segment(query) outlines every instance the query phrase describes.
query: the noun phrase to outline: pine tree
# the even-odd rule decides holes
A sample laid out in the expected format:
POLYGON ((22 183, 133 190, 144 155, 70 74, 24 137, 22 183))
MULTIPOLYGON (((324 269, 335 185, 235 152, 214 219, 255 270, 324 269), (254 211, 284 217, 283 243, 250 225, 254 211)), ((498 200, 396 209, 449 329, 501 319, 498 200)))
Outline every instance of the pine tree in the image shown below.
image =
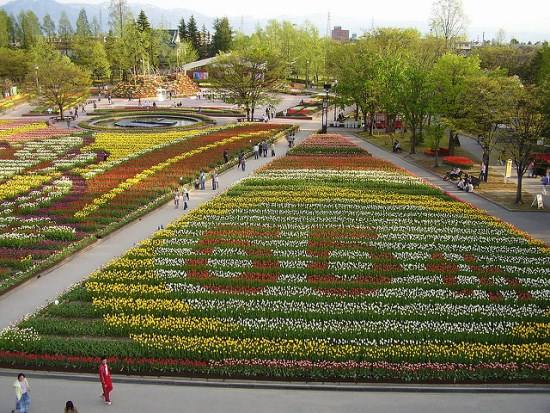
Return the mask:
POLYGON ((54 37, 56 34, 56 27, 54 22, 50 16, 49 14, 46 14, 43 19, 42 28, 44 35, 49 38, 54 37))
POLYGON ((194 49, 198 52, 202 49, 201 48, 200 34, 198 30, 196 21, 195 20, 193 15, 192 15, 189 20, 187 27, 188 40, 190 41, 194 49))
POLYGON ((76 30, 75 35, 80 36, 86 37, 92 35, 92 31, 87 17, 87 14, 84 8, 82 8, 79 13, 76 23, 76 30))
POLYGON ((230 50, 232 46, 233 40, 233 32, 230 26, 227 16, 220 19, 216 18, 214 21, 214 28, 215 32, 212 38, 211 51, 211 55, 214 56, 221 52, 226 52, 230 50))
POLYGON ((180 38, 180 42, 188 41, 189 40, 188 35, 188 33, 186 25, 184 18, 181 18, 178 28, 180 38))

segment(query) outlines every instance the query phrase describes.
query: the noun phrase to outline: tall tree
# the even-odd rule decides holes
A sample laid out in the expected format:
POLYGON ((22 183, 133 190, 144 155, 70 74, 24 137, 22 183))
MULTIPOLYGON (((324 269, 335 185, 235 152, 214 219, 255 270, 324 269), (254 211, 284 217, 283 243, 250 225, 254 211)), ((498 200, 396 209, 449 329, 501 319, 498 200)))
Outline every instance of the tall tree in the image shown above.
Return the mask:
POLYGON ((232 49, 233 32, 227 17, 215 19, 213 24, 214 30, 214 35, 212 36, 211 55, 215 56, 220 52, 226 52, 232 49))
MULTIPOLYGON (((488 167, 490 160, 490 155, 496 147, 501 134, 500 125, 507 123, 510 116, 510 108, 514 106, 514 100, 522 86, 518 78, 507 76, 497 73, 484 73, 466 78, 466 86, 463 90, 463 104, 466 111, 466 115, 462 122, 462 128, 475 136, 483 151, 483 160, 488 167)), ((487 181, 489 168, 482 178, 487 181)))
POLYGON ((446 47, 448 49, 453 47, 456 39, 466 34, 466 28, 468 24, 469 20, 463 9, 462 0, 436 0, 432 7, 432 11, 429 23, 433 35, 444 38, 446 47))
POLYGON ((109 13, 109 25, 110 29, 115 36, 122 37, 124 33, 124 29, 129 20, 133 19, 132 14, 128 6, 127 0, 110 0, 109 13))
POLYGON ((47 38, 53 38, 56 34, 56 28, 55 23, 52 19, 49 14, 46 14, 43 19, 42 25, 42 29, 44 34, 47 38))
POLYGON ((60 38, 64 41, 68 41, 74 34, 74 30, 67 15, 65 11, 62 11, 58 24, 58 34, 60 38))
POLYGON ((11 23, 9 15, 5 11, 0 9, 0 47, 8 47, 10 44, 10 30, 11 23))
POLYGON ((143 10, 141 10, 136 21, 137 27, 138 30, 143 33, 151 30, 151 26, 148 20, 148 18, 143 10))
POLYGON ((458 132, 461 128, 461 123, 466 116, 467 110, 464 104, 464 91, 468 86, 467 80, 472 76, 480 74, 479 59, 475 56, 465 57, 451 53, 447 53, 439 58, 430 74, 430 85, 433 90, 434 96, 432 101, 434 113, 442 117, 442 123, 448 128, 449 134, 449 150, 453 155, 458 136, 458 132))
POLYGON ((200 32, 199 32, 197 24, 195 19, 193 15, 192 14, 188 21, 187 28, 188 40, 190 41, 194 49, 198 52, 200 52, 201 46, 200 32))
POLYGON ((76 29, 75 33, 77 36, 88 37, 92 36, 92 32, 90 24, 87 17, 87 14, 84 8, 82 8, 79 13, 76 23, 76 29))
POLYGON ((175 66, 176 71, 181 71, 181 67, 188 63, 198 60, 198 54, 189 41, 183 39, 176 47, 172 52, 172 56, 171 61, 172 65, 175 66))
POLYGON ((545 135, 550 129, 550 113, 548 109, 550 105, 550 91, 547 84, 542 86, 530 85, 518 89, 519 93, 515 97, 515 101, 511 109, 510 119, 508 123, 509 129, 509 142, 507 145, 508 152, 516 166, 517 176, 517 181, 515 203, 518 204, 523 203, 522 196, 522 183, 523 177, 532 158, 533 153, 538 146, 538 140, 544 140, 545 135))
POLYGON ((103 42, 96 40, 92 40, 88 38, 78 38, 73 42, 72 49, 71 60, 78 66, 84 70, 89 72, 92 77, 98 80, 110 77, 110 70, 109 63, 103 42))
POLYGON ((18 49, 0 48, 0 79, 3 85, 2 96, 13 86, 22 84, 29 70, 29 58, 27 50, 18 49))
POLYGON ((209 31, 207 31, 206 27, 203 23, 200 34, 200 42, 199 57, 202 59, 208 58, 210 56, 211 36, 209 31))
POLYGON ((179 33, 180 41, 183 42, 186 40, 189 40, 187 28, 185 21, 186 20, 182 17, 179 23, 178 28, 179 33))
POLYGON ((23 86, 23 90, 34 97, 40 105, 47 107, 52 106, 57 107, 62 118, 65 109, 74 105, 89 96, 89 89, 91 85, 91 81, 88 73, 82 70, 75 65, 65 56, 54 60, 47 60, 39 62, 35 71, 31 71, 28 75, 23 86))
POLYGON ((219 90, 225 93, 227 101, 244 106, 249 121, 253 118, 256 106, 271 102, 270 90, 284 78, 285 69, 279 56, 263 49, 247 49, 245 50, 236 50, 229 54, 220 56, 212 66, 209 72, 211 80, 219 90))
POLYGON ((16 31, 17 42, 21 48, 29 50, 38 40, 42 34, 40 28, 40 24, 38 19, 36 15, 30 10, 28 11, 20 11, 17 18, 17 33, 16 31))
MULTIPOLYGON (((416 147, 418 140, 418 133, 422 131, 431 110, 431 105, 433 96, 433 92, 429 82, 429 76, 435 62, 439 56, 440 50, 439 45, 431 41, 431 39, 418 40, 413 46, 408 54, 402 61, 395 84, 394 91, 396 113, 401 113, 407 126, 411 132, 411 154, 416 153, 416 147)), ((436 140, 439 145, 440 129, 435 129, 431 131, 432 141, 436 140)), ((440 148, 436 146, 436 151, 440 148)))
MULTIPOLYGON (((381 102, 381 98, 383 67, 374 41, 372 36, 367 36, 354 43, 341 44, 335 49, 331 58, 342 62, 334 69, 338 80, 338 93, 351 102, 357 105, 362 114, 363 122, 365 131, 369 130, 369 115, 371 119, 370 125, 372 126, 374 118, 374 114, 379 110, 381 102)), ((373 130, 371 126, 370 133, 372 134, 373 130)))
POLYGON ((96 16, 94 16, 90 25, 91 30, 92 32, 92 36, 96 38, 98 38, 101 33, 102 33, 102 29, 100 25, 96 16))

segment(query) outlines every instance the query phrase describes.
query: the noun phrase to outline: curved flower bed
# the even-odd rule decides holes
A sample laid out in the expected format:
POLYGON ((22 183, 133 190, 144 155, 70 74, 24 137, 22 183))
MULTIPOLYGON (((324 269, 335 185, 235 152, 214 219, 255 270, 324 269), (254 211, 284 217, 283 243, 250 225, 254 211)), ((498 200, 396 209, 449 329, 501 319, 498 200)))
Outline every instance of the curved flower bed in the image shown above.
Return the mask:
MULTIPOLYGON (((365 154, 353 155, 291 155, 278 160, 120 257, 62 296, 59 305, 52 304, 0 335, 0 362, 32 367, 94 369, 97 354, 110 353, 112 367, 128 372, 315 380, 484 382, 491 381, 550 381, 550 248, 489 215, 455 199, 389 163, 365 154)), ((304 145, 316 148, 324 141, 315 135, 304 145)), ((335 135, 333 144, 343 140, 335 135)))

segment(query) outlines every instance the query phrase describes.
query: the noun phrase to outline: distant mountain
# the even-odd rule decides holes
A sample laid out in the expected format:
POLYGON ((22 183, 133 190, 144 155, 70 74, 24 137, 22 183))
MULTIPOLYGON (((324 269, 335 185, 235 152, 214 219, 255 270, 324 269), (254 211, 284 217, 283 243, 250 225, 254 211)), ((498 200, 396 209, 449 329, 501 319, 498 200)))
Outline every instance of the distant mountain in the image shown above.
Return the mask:
MULTIPOLYGON (((108 30, 109 8, 109 2, 98 4, 66 3, 60 3, 54 0, 15 0, 2 5, 0 8, 5 10, 9 14, 17 15, 21 11, 32 10, 37 16, 41 22, 47 13, 57 25, 62 12, 65 11, 74 29, 80 10, 83 8, 86 12, 90 24, 95 16, 104 30, 108 30)), ((207 29, 211 31, 214 18, 194 11, 189 9, 179 8, 169 10, 146 4, 129 3, 128 5, 136 18, 142 9, 147 16, 150 23, 155 27, 162 25, 167 28, 176 28, 182 17, 187 21, 193 15, 200 31, 203 23, 207 29)))

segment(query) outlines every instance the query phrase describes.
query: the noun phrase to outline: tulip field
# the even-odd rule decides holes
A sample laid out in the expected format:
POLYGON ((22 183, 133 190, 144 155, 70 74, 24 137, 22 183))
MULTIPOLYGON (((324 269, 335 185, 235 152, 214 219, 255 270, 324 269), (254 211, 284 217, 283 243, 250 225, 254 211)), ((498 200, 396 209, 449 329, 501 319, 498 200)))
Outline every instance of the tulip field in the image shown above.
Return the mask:
POLYGON ((113 371, 129 373, 288 380, 462 382, 550 382, 550 248, 480 210, 458 200, 392 164, 371 156, 339 135, 312 135, 296 148, 187 215, 68 290, 56 304, 50 304, 0 335, 0 363, 23 367, 94 370, 100 354, 108 354, 113 371))
POLYGON ((49 126, 44 122, 36 122, 1 120, 0 128, 0 293, 111 231, 168 200, 176 186, 190 183, 201 170, 210 171, 214 168, 224 168, 222 153, 226 148, 232 158, 241 150, 248 150, 254 143, 278 137, 286 127, 281 125, 245 124, 234 126, 220 126, 190 130, 149 133, 102 132, 93 134, 49 126))

